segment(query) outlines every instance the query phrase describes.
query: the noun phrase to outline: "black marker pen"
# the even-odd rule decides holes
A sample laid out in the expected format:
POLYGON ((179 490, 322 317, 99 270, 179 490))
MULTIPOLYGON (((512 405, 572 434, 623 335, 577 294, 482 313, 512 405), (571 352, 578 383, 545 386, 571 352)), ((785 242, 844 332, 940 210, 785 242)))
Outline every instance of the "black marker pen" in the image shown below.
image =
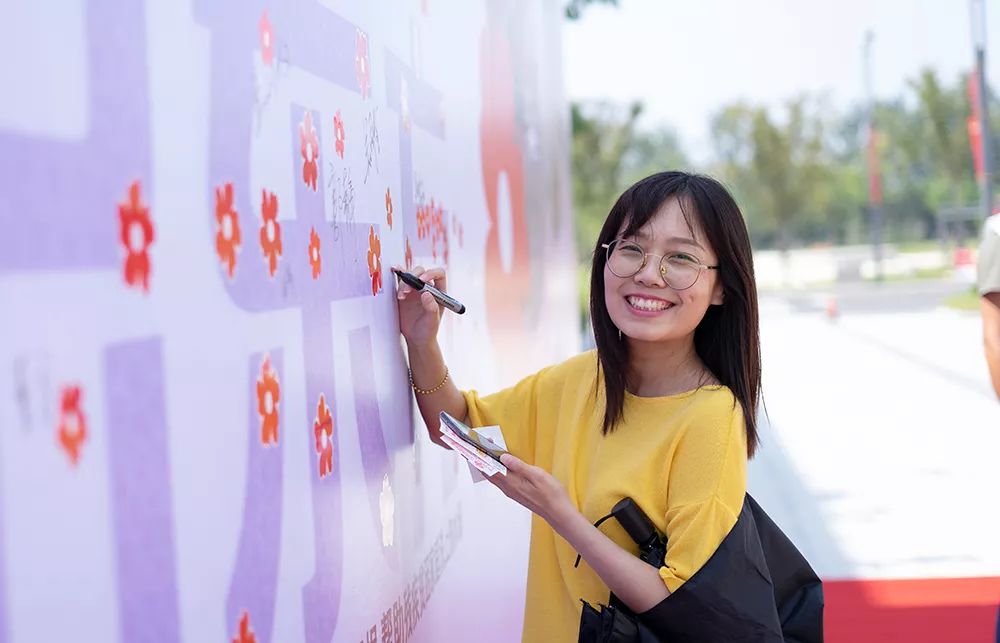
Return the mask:
POLYGON ((463 314, 466 310, 465 306, 445 293, 437 289, 415 276, 407 272, 392 268, 392 271, 397 274, 402 281, 416 291, 425 291, 430 293, 441 305, 458 314, 463 314))

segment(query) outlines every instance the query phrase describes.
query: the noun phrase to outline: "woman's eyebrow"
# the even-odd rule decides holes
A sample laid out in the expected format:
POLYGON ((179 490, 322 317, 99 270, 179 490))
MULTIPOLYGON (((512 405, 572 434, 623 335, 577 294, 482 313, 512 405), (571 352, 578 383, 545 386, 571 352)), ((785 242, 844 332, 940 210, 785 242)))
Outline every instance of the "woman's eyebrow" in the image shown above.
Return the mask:
POLYGON ((681 244, 693 246, 698 248, 704 251, 704 247, 694 239, 682 237, 673 237, 669 239, 668 238, 668 242, 681 244))
MULTIPOLYGON (((706 249, 694 239, 686 237, 670 237, 666 239, 667 243, 688 245, 704 250, 706 249)), ((631 238, 642 240, 647 242, 652 240, 652 237, 646 232, 640 229, 631 235, 631 238)))

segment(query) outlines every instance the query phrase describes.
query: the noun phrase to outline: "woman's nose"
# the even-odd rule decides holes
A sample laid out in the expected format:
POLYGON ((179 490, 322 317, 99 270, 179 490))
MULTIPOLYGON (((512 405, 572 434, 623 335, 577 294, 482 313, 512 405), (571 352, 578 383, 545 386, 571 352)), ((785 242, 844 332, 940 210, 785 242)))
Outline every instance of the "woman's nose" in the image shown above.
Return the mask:
POLYGON ((659 257, 653 257, 651 256, 646 259, 645 265, 632 277, 636 282, 648 286, 666 287, 666 283, 664 277, 661 273, 660 268, 661 263, 659 257))

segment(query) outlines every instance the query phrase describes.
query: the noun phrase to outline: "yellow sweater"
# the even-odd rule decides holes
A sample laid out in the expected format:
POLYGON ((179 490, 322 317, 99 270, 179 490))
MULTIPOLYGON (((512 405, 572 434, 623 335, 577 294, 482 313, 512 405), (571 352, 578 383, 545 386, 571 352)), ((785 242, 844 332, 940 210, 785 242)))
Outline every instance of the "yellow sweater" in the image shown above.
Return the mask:
MULTIPOLYGON (((472 426, 500 425, 511 453, 552 473, 566 488, 573 503, 592 524, 626 496, 632 497, 668 540, 667 554, 659 575, 673 593, 706 562, 735 523, 742 506, 746 487, 746 436, 741 408, 728 388, 719 385, 667 397, 643 398, 626 393, 623 422, 606 437, 601 432, 604 402, 603 380, 595 398, 596 352, 590 351, 545 369, 498 393, 481 398, 475 391, 464 392, 472 426)), ((593 604, 609 602, 609 588, 585 562, 573 568, 577 553, 536 514, 532 520, 523 643, 553 643, 577 641, 582 598, 593 604)), ((635 554, 638 548, 615 520, 607 520, 600 530, 622 547, 635 554)))

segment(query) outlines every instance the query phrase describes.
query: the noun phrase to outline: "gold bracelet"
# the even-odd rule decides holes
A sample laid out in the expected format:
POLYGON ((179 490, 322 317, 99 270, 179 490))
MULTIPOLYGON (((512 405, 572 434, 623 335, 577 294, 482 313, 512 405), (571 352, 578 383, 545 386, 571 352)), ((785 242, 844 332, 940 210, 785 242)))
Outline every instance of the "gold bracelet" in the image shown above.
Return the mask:
POLYGON ((449 378, 449 374, 447 366, 444 378, 438 385, 430 389, 422 389, 416 386, 413 379, 412 370, 408 368, 409 380, 412 388, 417 394, 426 395, 433 394, 442 388, 449 378))

